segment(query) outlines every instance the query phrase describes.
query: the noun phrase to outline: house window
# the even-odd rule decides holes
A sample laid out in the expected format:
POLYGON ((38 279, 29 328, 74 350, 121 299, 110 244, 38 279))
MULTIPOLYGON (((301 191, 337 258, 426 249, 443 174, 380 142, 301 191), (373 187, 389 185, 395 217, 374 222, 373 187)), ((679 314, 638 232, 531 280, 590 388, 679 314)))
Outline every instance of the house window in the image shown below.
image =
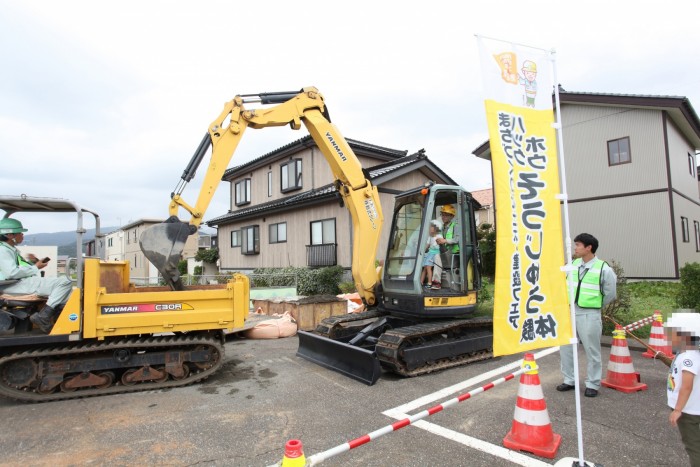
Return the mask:
POLYGON ((617 165, 631 162, 630 144, 629 137, 608 141, 608 154, 609 166, 617 165))
POLYGON ((700 252, 700 222, 696 221, 694 221, 695 239, 696 248, 696 252, 700 252))
POLYGON ((302 160, 300 159, 289 160, 287 163, 281 165, 281 192, 286 192, 302 188, 302 160))
POLYGON ((335 244, 336 240, 335 229, 335 219, 326 219, 326 220, 311 222, 311 245, 331 244, 335 244))
POLYGON ((245 227, 241 229, 241 253, 244 255, 248 255, 259 254, 259 228, 258 224, 253 226, 245 227))
POLYGON ((113 245, 113 238, 109 238, 108 241, 108 247, 112 247, 113 245))
POLYGON ((682 227, 682 241, 687 243, 688 241, 689 243, 689 228, 688 219, 685 217, 681 217, 682 227))
POLYGON ((231 247, 235 248, 237 247, 241 247, 241 232, 240 230, 236 230, 231 232, 231 247))
POLYGON ((689 171, 690 175, 694 178, 696 177, 696 165, 694 155, 690 153, 688 153, 688 157, 689 171))
POLYGON ((286 233, 287 231, 286 226, 286 222, 281 223, 271 224, 269 227, 269 243, 281 243, 287 241, 287 237, 286 233))
POLYGON ((235 184, 235 204, 238 206, 250 203, 251 199, 250 193, 251 191, 251 179, 247 178, 240 181, 235 184))
POLYGON ((269 171, 267 175, 268 185, 268 197, 272 197, 273 192, 272 181, 272 171, 269 171))

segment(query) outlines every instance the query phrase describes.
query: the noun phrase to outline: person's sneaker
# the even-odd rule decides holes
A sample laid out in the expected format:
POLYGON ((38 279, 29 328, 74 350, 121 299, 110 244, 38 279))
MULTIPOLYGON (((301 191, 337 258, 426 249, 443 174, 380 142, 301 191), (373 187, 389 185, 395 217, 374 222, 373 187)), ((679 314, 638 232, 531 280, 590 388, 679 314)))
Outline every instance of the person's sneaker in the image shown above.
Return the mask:
POLYGON ((439 282, 435 281, 433 281, 431 288, 432 289, 436 290, 441 289, 441 284, 439 282))
POLYGON ((573 390, 576 388, 574 387, 576 386, 565 383, 562 383, 556 387, 556 390, 561 392, 573 390))
POLYGON ((596 397, 598 394, 598 390, 591 388, 586 388, 584 394, 585 397, 596 397))

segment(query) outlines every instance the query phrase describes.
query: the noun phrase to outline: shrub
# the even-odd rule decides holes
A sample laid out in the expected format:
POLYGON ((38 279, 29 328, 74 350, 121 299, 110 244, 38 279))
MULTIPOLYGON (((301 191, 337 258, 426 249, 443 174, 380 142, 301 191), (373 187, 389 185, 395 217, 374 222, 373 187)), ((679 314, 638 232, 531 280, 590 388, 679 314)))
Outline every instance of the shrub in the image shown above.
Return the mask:
POLYGON ((296 282, 296 277, 300 270, 305 268, 284 267, 286 268, 258 268, 254 269, 251 279, 251 287, 287 287, 294 286, 296 282))
POLYGON ((338 285, 340 292, 344 294, 353 293, 357 291, 355 285, 355 283, 351 281, 344 281, 346 282, 342 282, 338 285))
POLYGON ((695 262, 693 263, 688 263, 680 269, 680 286, 676 298, 676 302, 679 308, 693 308, 700 311, 700 263, 695 262))
POLYGON ((493 278, 495 273, 496 255, 496 233, 491 224, 484 223, 479 226, 477 232, 477 236, 479 248, 481 255, 481 275, 493 278))
POLYGON ((341 266, 324 267, 317 269, 299 268, 297 278, 297 293, 301 295, 336 295, 340 293, 339 284, 341 282, 344 271, 341 266))
MULTIPOLYGON (((628 324, 634 320, 630 320, 631 295, 627 284, 627 280, 623 268, 620 264, 613 260, 610 265, 617 276, 617 298, 604 307, 602 311, 603 318, 608 317, 623 325, 628 324)), ((615 327, 611 321, 603 319, 603 334, 607 335, 611 335, 615 327)))
POLYGON ((184 277, 187 273, 187 260, 182 260, 178 262, 178 266, 177 266, 179 274, 184 277))
POLYGON ((198 250, 194 258, 198 261, 202 261, 208 263, 215 263, 219 258, 219 253, 217 248, 210 249, 206 249, 198 250))

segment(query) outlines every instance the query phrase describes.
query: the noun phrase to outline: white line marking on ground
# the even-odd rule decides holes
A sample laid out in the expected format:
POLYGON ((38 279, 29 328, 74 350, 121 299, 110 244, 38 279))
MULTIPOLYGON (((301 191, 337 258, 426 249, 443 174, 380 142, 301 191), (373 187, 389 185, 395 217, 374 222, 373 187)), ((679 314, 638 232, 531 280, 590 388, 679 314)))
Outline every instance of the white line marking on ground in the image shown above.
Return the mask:
MULTIPOLYGON (((455 393, 477 384, 486 380, 492 380, 499 375, 508 371, 520 368, 521 364, 521 359, 512 363, 495 369, 433 393, 389 410, 392 411, 398 411, 404 413, 411 412, 418 408, 429 404, 437 400, 443 399, 455 393)), ((558 351, 559 346, 549 348, 534 354, 536 360, 541 357, 549 355, 558 351)))
MULTIPOLYGON (((497 445, 492 444, 423 420, 419 420, 412 425, 469 447, 509 461, 515 464, 527 467, 537 467, 550 466, 552 465, 497 445)), ((383 415, 399 420, 409 417, 408 413, 458 392, 487 380, 491 381, 499 375, 521 367, 521 359, 508 364, 420 398, 397 407, 383 412, 383 415)), ((559 351, 559 347, 552 347, 535 353, 535 360, 559 351)))

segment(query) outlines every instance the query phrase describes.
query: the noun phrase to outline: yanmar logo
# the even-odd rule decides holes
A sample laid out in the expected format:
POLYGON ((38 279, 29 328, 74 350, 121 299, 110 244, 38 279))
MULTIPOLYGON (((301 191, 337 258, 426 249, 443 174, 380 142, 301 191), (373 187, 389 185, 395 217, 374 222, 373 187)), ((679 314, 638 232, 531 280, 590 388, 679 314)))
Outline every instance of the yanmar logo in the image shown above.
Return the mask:
POLYGON ((143 304, 125 305, 103 306, 101 308, 101 314, 112 314, 135 313, 150 312, 173 311, 191 310, 194 308, 188 304, 180 303, 158 303, 154 304, 143 304))
POLYGON ((328 140, 337 153, 340 158, 344 161, 347 161, 347 159, 343 152, 335 141, 330 132, 326 132, 325 136, 326 136, 328 140))

